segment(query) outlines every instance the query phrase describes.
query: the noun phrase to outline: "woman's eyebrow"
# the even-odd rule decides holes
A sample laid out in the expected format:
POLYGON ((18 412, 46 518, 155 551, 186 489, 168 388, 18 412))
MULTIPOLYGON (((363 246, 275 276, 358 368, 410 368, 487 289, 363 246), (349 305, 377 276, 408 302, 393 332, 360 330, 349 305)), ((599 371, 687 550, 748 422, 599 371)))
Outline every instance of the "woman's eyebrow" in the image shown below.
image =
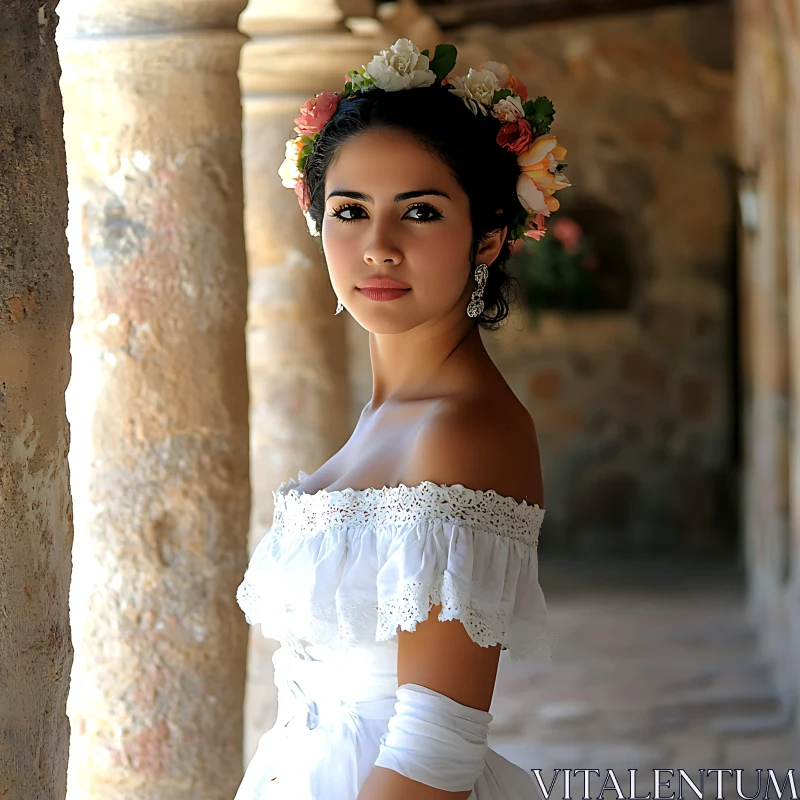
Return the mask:
MULTIPOLYGON (((395 202, 400 202, 417 197, 433 195, 451 199, 448 194, 443 191, 433 188, 427 188, 401 193, 395 196, 395 202)), ((364 193, 342 189, 334 189, 329 194, 326 199, 337 196, 373 203, 374 201, 372 197, 364 193)))

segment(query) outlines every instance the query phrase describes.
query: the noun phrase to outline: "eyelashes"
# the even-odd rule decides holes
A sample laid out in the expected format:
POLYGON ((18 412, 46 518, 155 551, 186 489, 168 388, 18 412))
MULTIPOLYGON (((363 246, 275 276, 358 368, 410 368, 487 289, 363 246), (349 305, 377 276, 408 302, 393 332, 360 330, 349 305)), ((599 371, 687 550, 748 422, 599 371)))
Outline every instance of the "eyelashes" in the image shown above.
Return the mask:
MULTIPOLYGON (((342 204, 327 215, 344 223, 351 223, 367 218, 364 208, 357 204, 342 204), (343 216, 343 212, 357 212, 365 216, 343 216)), ((418 203, 409 207, 406 213, 416 210, 422 211, 429 217, 426 219, 422 219, 410 217, 404 217, 416 224, 425 224, 443 219, 443 215, 432 205, 425 203, 418 203)))

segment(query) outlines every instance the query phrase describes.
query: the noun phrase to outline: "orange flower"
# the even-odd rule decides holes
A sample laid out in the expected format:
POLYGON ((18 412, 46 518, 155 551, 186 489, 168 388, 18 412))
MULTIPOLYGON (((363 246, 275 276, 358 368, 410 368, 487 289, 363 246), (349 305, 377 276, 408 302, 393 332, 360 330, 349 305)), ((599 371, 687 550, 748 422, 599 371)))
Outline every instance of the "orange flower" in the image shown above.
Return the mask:
POLYGON ((510 76, 508 84, 508 88, 512 90, 515 94, 519 96, 523 102, 528 101, 528 90, 525 84, 519 79, 514 76, 510 76))
POLYGON ((550 162, 548 157, 557 146, 557 141, 555 136, 551 135, 545 135, 537 138, 533 141, 529 149, 520 155, 517 162, 524 172, 549 167, 550 162))
POLYGON ((547 206, 545 197, 543 193, 536 184, 533 178, 527 173, 523 173, 518 177, 517 188, 517 194, 521 204, 529 214, 532 213, 539 215, 549 216, 550 212, 547 206))
POLYGON ((537 138, 526 151, 517 158, 523 176, 528 176, 542 194, 548 212, 557 210, 561 204, 552 195, 558 190, 569 187, 570 183, 566 175, 558 169, 559 163, 566 154, 566 149, 557 145, 556 137, 551 135, 545 135, 537 138))

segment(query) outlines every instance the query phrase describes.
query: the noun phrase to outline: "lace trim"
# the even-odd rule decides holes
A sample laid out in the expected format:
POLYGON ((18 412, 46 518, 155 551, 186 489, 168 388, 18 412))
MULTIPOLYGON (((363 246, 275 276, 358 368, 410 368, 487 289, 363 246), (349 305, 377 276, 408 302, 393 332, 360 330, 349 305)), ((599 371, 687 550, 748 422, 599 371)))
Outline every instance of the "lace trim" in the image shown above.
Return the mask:
POLYGON ((516 619, 511 612, 497 608, 478 608, 461 600, 456 586, 446 573, 434 582, 407 582, 398 588, 398 594, 375 605, 334 604, 326 607, 311 603, 294 604, 275 597, 265 597, 251 582, 245 581, 237 589, 237 600, 250 624, 261 623, 263 635, 280 640, 304 641, 340 649, 368 646, 395 638, 398 629, 414 632, 418 623, 428 619, 432 605, 440 605, 439 621, 460 620, 473 641, 484 647, 500 644, 502 650, 508 650, 511 660, 536 659, 550 661, 558 633, 545 621, 516 619), (269 608, 268 618, 260 618, 259 609, 269 608))
POLYGON ((383 641, 393 638, 398 627, 405 631, 415 631, 418 623, 428 619, 432 605, 441 605, 441 610, 437 618, 441 621, 457 620, 461 621, 472 641, 486 648, 500 643, 503 650, 508 650, 512 660, 526 659, 535 657, 550 660, 552 648, 558 635, 547 623, 516 619, 510 612, 500 609, 477 608, 461 599, 456 585, 446 573, 434 583, 410 582, 401 586, 401 594, 379 605, 376 641, 383 641))
POLYGON ((283 483, 273 492, 274 506, 273 531, 299 535, 306 531, 317 531, 340 525, 413 524, 432 519, 465 522, 475 528, 537 545, 545 509, 499 494, 493 490, 472 490, 460 484, 447 485, 424 481, 417 485, 362 489, 322 490, 309 495, 296 488, 308 475, 301 470, 297 477, 283 483))

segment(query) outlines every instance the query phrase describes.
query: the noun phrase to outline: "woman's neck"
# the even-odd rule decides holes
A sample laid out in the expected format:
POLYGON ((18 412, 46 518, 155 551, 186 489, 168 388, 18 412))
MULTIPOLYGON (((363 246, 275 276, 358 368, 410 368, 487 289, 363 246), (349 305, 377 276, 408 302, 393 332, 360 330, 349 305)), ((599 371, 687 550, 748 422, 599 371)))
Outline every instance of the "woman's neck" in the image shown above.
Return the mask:
POLYGON ((373 392, 369 407, 370 411, 374 411, 387 402, 400 402, 449 395, 469 387, 477 371, 492 363, 480 337, 479 327, 472 322, 466 329, 462 326, 433 335, 416 331, 395 335, 370 333, 369 337, 373 379, 373 392))

